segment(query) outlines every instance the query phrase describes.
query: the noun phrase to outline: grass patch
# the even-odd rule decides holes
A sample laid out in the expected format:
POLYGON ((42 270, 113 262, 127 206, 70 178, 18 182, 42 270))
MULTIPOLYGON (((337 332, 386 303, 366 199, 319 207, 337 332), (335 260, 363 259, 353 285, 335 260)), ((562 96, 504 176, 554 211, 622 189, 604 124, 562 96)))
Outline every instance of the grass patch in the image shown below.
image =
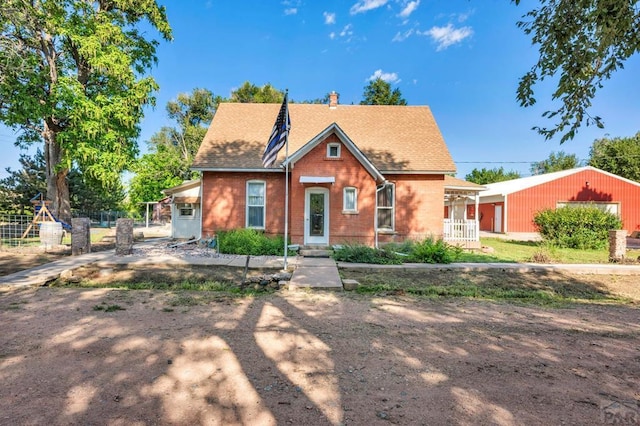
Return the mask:
MULTIPOLYGON (((541 263, 570 263, 600 264, 609 262, 609 256, 608 249, 591 250, 583 249, 560 248, 541 242, 505 240, 497 238, 481 238, 481 245, 493 248, 494 253, 483 253, 478 251, 464 252, 458 258, 457 262, 480 263, 487 263, 491 262, 500 263, 528 262, 541 263)), ((634 259, 640 256, 640 250, 628 250, 627 258, 634 259)))
POLYGON ((112 305, 103 304, 99 305, 95 305, 93 308, 94 311, 115 312, 115 311, 124 310, 126 309, 124 308, 119 305, 116 304, 112 305))
POLYGON ((355 270, 344 270, 340 272, 346 278, 356 279, 360 284, 356 293, 385 296, 390 295, 406 295, 430 298, 463 298, 518 302, 539 305, 553 305, 558 306, 573 303, 634 303, 629 299, 608 292, 605 282, 608 276, 592 276, 577 278, 559 273, 535 273, 525 274, 516 272, 492 271, 482 271, 470 273, 455 271, 393 271, 371 272, 355 270))

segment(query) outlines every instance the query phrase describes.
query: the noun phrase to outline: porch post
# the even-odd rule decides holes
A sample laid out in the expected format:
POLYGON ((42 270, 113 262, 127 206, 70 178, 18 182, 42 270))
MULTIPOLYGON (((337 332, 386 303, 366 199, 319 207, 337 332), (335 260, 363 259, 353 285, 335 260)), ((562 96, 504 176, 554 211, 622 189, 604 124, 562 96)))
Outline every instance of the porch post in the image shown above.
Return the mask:
POLYGON ((480 232, 479 225, 479 192, 475 192, 475 213, 474 218, 475 216, 476 232, 476 241, 479 241, 479 230, 480 232))

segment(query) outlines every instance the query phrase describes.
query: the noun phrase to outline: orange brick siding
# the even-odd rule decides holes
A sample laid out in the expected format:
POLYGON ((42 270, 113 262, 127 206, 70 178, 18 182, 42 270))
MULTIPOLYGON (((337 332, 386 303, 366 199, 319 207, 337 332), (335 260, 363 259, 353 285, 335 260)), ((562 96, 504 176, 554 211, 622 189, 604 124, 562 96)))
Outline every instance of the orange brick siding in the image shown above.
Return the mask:
POLYGON ((248 180, 261 180, 266 182, 266 208, 265 233, 275 235, 284 233, 284 173, 248 173, 226 172, 204 172, 202 178, 202 237, 214 236, 216 231, 246 227, 246 189, 248 180))
MULTIPOLYGON (((305 188, 322 187, 329 189, 329 244, 356 243, 373 245, 375 238, 374 225, 376 186, 374 179, 343 144, 339 159, 327 158, 327 143, 341 143, 337 135, 331 135, 299 160, 290 171, 290 203, 289 232, 291 243, 304 244, 305 188), (355 187, 357 191, 357 214, 343 212, 343 191, 345 187, 355 187), (300 184, 300 176, 335 177, 335 184, 300 184)), ((266 234, 284 234, 284 196, 285 192, 284 173, 255 173, 203 172, 203 237, 213 235, 215 231, 245 227, 246 195, 246 180, 262 180, 267 183, 266 198, 266 234)), ((423 238, 430 235, 442 236, 442 217, 444 194, 444 175, 391 175, 386 178, 396 184, 395 213, 395 234, 380 234, 379 242, 401 241, 407 238, 423 238)))

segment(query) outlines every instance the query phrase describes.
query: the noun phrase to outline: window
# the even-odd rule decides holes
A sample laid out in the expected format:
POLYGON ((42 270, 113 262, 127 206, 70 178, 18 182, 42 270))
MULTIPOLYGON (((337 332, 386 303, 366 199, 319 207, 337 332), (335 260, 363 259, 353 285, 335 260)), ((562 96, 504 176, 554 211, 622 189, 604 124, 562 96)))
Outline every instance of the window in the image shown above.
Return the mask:
POLYGON ((395 185, 391 183, 387 183, 381 188, 377 189, 377 223, 378 229, 391 231, 394 230, 394 199, 395 185))
POLYGON ((330 158, 340 158, 341 145, 339 144, 333 143, 327 145, 327 157, 330 158))
POLYGON ((246 220, 246 224, 247 228, 255 228, 264 229, 265 225, 265 181, 247 181, 246 220))
POLYGON ((620 211, 618 202, 608 202, 576 201, 569 201, 565 202, 556 202, 556 208, 569 207, 595 207, 602 211, 614 214, 619 216, 619 211, 620 211))
POLYGON ((179 216, 182 217, 193 217, 194 215, 194 208, 193 204, 185 203, 181 203, 177 205, 178 209, 179 216))
POLYGON ((343 212, 357 212, 357 189, 354 187, 345 187, 343 191, 343 212))

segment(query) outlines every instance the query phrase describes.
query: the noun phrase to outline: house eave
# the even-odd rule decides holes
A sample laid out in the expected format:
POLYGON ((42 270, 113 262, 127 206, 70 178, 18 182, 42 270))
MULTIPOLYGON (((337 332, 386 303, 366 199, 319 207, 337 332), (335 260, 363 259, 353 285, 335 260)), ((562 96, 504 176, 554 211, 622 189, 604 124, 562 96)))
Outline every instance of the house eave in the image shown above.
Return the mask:
POLYGON ((380 172, 383 174, 402 174, 423 175, 444 175, 456 173, 456 170, 381 170, 380 172))
POLYGON ((264 172, 269 173, 276 172, 281 173, 285 170, 278 168, 228 168, 206 167, 194 167, 190 169, 194 171, 205 172, 264 172))
POLYGON ((334 122, 295 152, 286 159, 283 165, 287 163, 293 165, 308 153, 330 134, 335 133, 342 142, 345 147, 351 152, 367 171, 375 180, 377 182, 382 182, 385 180, 383 175, 373 164, 360 150, 357 146, 340 127, 337 123, 334 122))

